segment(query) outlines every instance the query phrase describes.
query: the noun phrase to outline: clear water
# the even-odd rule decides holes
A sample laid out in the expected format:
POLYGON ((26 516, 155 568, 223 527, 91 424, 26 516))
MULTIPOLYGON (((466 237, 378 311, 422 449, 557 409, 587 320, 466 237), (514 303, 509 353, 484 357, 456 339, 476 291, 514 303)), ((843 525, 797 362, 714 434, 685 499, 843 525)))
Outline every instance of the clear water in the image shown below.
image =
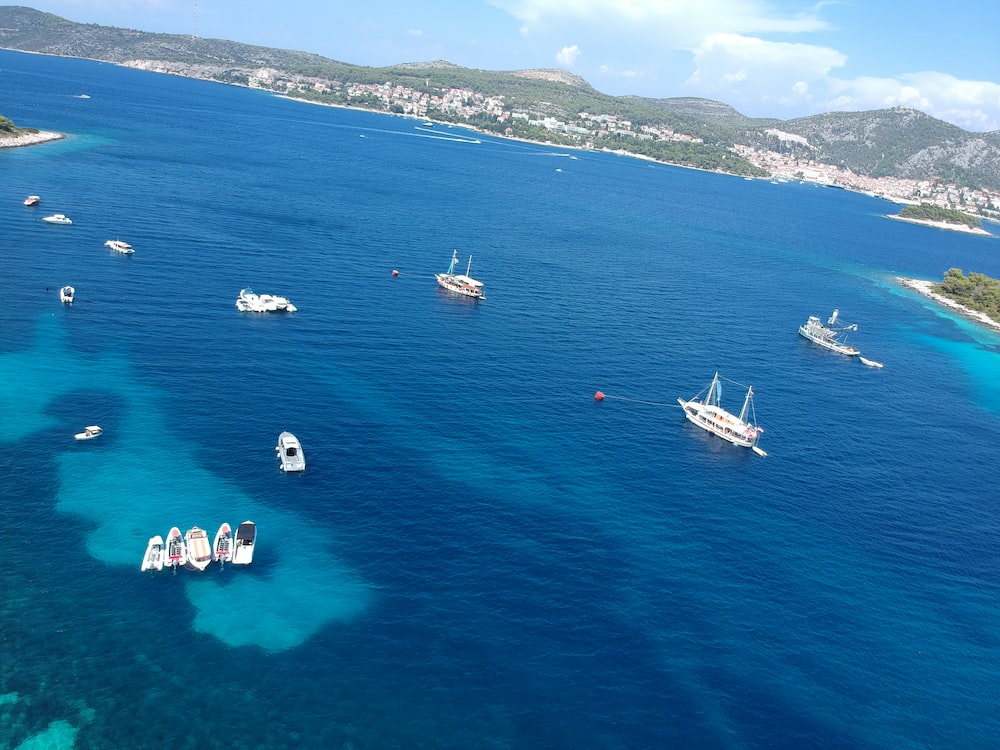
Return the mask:
MULTIPOLYGON (((415 120, 302 104, 258 92, 93 63, 0 51, 1 112, 19 124, 69 133, 62 142, 0 152, 3 322, 0 343, 0 748, 203 747, 220 739, 260 748, 989 747, 997 736, 1000 541, 995 450, 1000 438, 1000 338, 897 286, 895 275, 938 278, 952 265, 1000 277, 997 241, 883 220, 896 206, 840 190, 754 182, 623 158, 492 139, 442 125, 423 133, 415 120), (260 534, 252 567, 140 574, 146 539, 173 526, 209 528, 254 519, 260 534), (719 441, 685 421, 675 399, 700 392, 715 372, 754 387, 767 459, 719 441), (860 329, 850 341, 886 367, 875 371, 796 337, 798 324, 836 308, 860 329), (485 303, 452 297, 434 284, 456 247, 487 287, 485 303), (240 315, 232 303, 243 286, 288 296, 300 310, 293 315, 240 315), (301 476, 280 473, 273 449, 283 429, 300 437, 309 466, 301 476), (71 435, 94 422, 106 432, 82 444, 71 435), (71 282, 78 292, 72 307, 59 304, 57 288, 71 282), (133 257, 102 247, 112 237, 134 244, 133 257), (75 224, 49 227, 38 219, 59 211, 75 224), (20 204, 29 192, 43 196, 37 209, 20 204)), ((736 409, 739 387, 727 386, 722 398, 736 409)))

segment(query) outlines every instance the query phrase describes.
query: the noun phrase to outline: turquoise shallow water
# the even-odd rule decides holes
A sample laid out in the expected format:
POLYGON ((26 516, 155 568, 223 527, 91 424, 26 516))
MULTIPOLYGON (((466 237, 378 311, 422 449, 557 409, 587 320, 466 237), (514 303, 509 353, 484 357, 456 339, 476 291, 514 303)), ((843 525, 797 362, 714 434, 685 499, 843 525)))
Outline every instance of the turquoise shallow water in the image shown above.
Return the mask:
POLYGON ((939 278, 951 265, 1000 277, 995 241, 884 220, 894 205, 843 191, 736 179, 616 157, 492 139, 439 125, 431 138, 408 119, 305 105, 256 92, 73 60, 0 52, 3 114, 18 123, 69 133, 66 141, 0 153, 4 320, 0 333, 0 549, 0 748, 199 746, 238 734, 249 747, 766 747, 985 747, 997 736, 998 547, 995 446, 1000 435, 999 338, 897 286, 895 275, 939 278), (250 519, 261 529, 254 566, 151 576, 137 570, 149 535, 250 519), (715 371, 754 388, 767 459, 722 443, 685 422, 675 400, 701 391, 715 371), (887 367, 875 371, 811 345, 794 332, 807 316, 833 310, 860 327, 851 341, 887 367), (433 283, 456 247, 488 289, 482 304, 448 296, 433 283), (290 297, 299 313, 265 317, 236 313, 234 297, 246 285, 290 297), (309 467, 297 477, 279 472, 272 447, 284 428, 301 438, 309 467), (81 445, 71 435, 92 422, 105 426, 103 437, 81 445), (136 255, 124 258, 102 247, 113 236, 132 242, 136 255), (58 210, 74 218, 72 227, 47 226, 37 219, 58 210), (78 290, 73 307, 59 305, 56 289, 69 282, 78 290), (43 196, 38 210, 20 205, 29 192, 43 196))

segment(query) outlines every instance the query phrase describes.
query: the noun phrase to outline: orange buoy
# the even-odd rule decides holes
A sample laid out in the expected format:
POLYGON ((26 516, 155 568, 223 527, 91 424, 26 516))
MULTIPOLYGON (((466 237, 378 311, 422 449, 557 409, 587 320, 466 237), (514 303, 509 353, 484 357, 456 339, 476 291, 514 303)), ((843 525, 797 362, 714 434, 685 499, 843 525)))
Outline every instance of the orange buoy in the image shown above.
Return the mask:
POLYGON ((605 394, 601 391, 599 390, 595 393, 594 397, 596 401, 601 401, 605 398, 605 394))
POLYGON ((399 273, 398 270, 394 269, 392 271, 392 276, 398 276, 399 273))

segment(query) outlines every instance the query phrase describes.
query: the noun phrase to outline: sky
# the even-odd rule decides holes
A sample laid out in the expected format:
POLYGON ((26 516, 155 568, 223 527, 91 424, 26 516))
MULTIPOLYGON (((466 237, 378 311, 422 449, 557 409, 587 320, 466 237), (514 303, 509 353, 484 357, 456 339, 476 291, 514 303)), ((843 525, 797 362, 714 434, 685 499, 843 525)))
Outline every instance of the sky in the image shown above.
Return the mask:
POLYGON ((906 105, 973 132, 1000 130, 1000 64, 994 52, 1000 27, 1000 5, 992 0, 968 0, 958 5, 923 0, 623 0, 152 0, 21 0, 23 4, 74 21, 166 33, 181 33, 315 53, 341 62, 378 67, 400 63, 445 60, 464 67, 487 70, 562 69, 577 74, 602 93, 656 98, 699 97, 725 102, 747 116, 786 119, 832 111, 860 111, 906 105))

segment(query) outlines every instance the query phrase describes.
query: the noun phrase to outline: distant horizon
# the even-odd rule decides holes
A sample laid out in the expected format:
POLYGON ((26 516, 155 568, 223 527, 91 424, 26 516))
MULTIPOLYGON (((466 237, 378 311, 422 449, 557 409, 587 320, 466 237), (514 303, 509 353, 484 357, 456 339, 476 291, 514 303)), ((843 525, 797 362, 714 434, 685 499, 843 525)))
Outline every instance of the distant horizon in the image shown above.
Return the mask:
POLYGON ((29 7, 73 21, 159 33, 182 34, 316 54, 329 59, 367 67, 389 67, 413 61, 447 60, 463 68, 496 71, 559 69, 579 76, 605 95, 661 99, 694 97, 725 103, 748 117, 786 120, 829 112, 909 107, 972 132, 1000 131, 1000 77, 985 49, 992 49, 1000 10, 991 5, 976 9, 976 23, 970 24, 964 14, 943 14, 933 5, 885 3, 871 8, 842 3, 809 3, 798 0, 679 0, 670 4, 657 0, 631 0, 625 8, 615 0, 479 0, 454 7, 443 2, 405 3, 398 0, 374 0, 363 7, 319 7, 306 0, 287 0, 279 6, 262 0, 191 0, 190 4, 165 4, 158 0, 40 0, 29 7))

